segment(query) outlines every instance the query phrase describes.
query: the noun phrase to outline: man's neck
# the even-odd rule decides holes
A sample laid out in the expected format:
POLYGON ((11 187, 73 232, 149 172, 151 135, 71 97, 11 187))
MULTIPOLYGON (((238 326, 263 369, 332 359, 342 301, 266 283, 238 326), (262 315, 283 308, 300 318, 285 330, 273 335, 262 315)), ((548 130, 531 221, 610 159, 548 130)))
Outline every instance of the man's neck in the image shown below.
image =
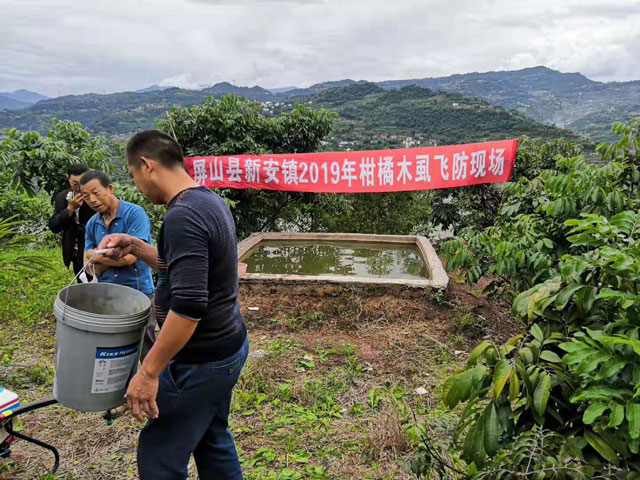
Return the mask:
POLYGON ((196 182, 194 181, 184 169, 180 168, 179 169, 167 170, 163 171, 162 188, 161 186, 162 194, 162 199, 164 204, 168 204, 173 198, 181 192, 189 188, 195 188, 201 186, 196 182))
POLYGON ((120 200, 116 197, 114 197, 114 200, 108 208, 102 215, 103 219, 110 222, 115 216, 118 210, 120 200))

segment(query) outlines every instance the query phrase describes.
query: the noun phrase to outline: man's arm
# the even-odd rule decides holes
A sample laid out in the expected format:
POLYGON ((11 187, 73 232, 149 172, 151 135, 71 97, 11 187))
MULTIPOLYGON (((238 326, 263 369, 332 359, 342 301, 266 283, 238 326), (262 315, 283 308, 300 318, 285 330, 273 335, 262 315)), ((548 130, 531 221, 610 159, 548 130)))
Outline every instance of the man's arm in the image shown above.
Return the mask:
POLYGON ((140 239, 124 234, 113 234, 105 236, 98 247, 98 249, 110 249, 112 253, 108 254, 110 259, 119 259, 129 254, 133 255, 150 266, 154 271, 158 271, 157 262, 158 253, 157 248, 140 239))
MULTIPOLYGON (((138 206, 134 206, 129 215, 127 222, 127 231, 124 233, 145 243, 150 243, 151 239, 151 228, 150 221, 145 211, 138 206)), ((93 262, 111 267, 123 267, 133 265, 138 259, 137 255, 133 252, 131 252, 120 259, 113 259, 106 256, 97 256, 93 262)), ((144 259, 139 258, 147 263, 144 259)))
POLYGON ((141 366, 141 370, 146 374, 152 377, 158 377, 162 371, 173 358, 186 344, 193 334, 198 324, 198 320, 187 318, 179 315, 170 310, 157 339, 149 353, 145 358, 141 366))
POLYGON ((84 256, 85 262, 92 259, 92 263, 103 265, 107 267, 125 267, 131 265, 137 261, 137 256, 130 254, 125 256, 119 259, 115 260, 103 255, 94 256, 96 249, 86 250, 84 256))
POLYGON ((126 395, 127 405, 133 416, 141 423, 144 419, 143 412, 152 418, 157 418, 159 414, 156 399, 159 383, 158 377, 165 367, 178 352, 184 347, 195 331, 198 322, 178 315, 171 310, 164 323, 159 335, 152 348, 145 358, 138 372, 131 380, 126 395))
POLYGON ((96 247, 96 241, 94 233, 94 222, 92 217, 88 222, 85 228, 85 250, 83 258, 85 264, 91 260, 91 263, 87 267, 87 272, 91 275, 98 275, 104 273, 109 267, 105 265, 96 264, 94 255, 96 247))

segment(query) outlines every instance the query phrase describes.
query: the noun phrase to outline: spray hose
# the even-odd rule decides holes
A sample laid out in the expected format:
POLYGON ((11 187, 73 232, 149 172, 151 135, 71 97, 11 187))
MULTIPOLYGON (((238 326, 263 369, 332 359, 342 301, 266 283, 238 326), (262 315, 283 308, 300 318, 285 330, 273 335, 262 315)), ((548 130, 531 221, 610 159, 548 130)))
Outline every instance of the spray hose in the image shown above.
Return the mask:
POLYGON ((54 465, 50 472, 52 474, 56 472, 59 466, 60 458, 59 453, 55 447, 42 441, 13 430, 13 418, 17 416, 34 410, 52 405, 57 403, 56 398, 49 398, 22 406, 15 409, 7 411, 0 415, 0 426, 3 426, 8 434, 13 437, 18 438, 46 449, 52 452, 54 456, 54 465))

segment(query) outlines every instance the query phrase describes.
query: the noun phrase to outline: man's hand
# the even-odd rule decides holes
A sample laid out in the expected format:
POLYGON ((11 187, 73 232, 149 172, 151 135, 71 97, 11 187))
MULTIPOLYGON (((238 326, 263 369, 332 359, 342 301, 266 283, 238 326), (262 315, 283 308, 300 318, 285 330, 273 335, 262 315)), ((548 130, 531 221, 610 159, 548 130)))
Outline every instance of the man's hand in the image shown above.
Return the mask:
POLYGON ((110 268, 108 265, 101 264, 99 263, 95 263, 92 261, 87 265, 86 272, 90 275, 95 276, 99 275, 103 273, 110 268))
POLYGON ((69 214, 69 215, 73 214, 76 210, 82 206, 83 202, 83 198, 81 193, 76 193, 73 198, 69 199, 67 203, 67 210, 69 214))
POLYGON ((127 405, 129 410, 136 420, 140 422, 144 421, 143 413, 152 418, 158 418, 159 412, 156 401, 159 385, 159 381, 157 377, 152 377, 140 369, 130 382, 126 395, 127 405))
POLYGON ((100 259, 104 255, 96 255, 96 249, 92 249, 85 252, 84 257, 84 261, 87 262, 87 271, 90 275, 94 275, 101 274, 109 268, 109 265, 105 265, 100 263, 100 259))
POLYGON ((116 260, 120 259, 132 253, 135 237, 125 234, 112 234, 104 237, 97 248, 98 250, 105 249, 112 249, 109 258, 116 260))

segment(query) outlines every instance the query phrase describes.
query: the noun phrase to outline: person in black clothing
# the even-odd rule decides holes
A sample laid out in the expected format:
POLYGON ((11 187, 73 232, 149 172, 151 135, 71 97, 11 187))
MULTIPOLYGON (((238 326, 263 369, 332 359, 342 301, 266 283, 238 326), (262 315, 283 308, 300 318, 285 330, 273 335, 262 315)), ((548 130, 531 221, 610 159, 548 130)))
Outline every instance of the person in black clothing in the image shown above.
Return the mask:
MULTIPOLYGON (((74 273, 78 275, 84 263, 85 227, 88 221, 95 213, 83 200, 79 185, 80 177, 89 170, 85 164, 73 164, 68 167, 68 188, 55 195, 53 199, 55 212, 49 221, 49 229, 55 234, 62 233, 62 251, 64 265, 68 268, 72 264, 74 273)), ((92 277, 88 275, 82 275, 77 282, 91 281, 92 277)))
POLYGON ((235 224, 229 209, 220 196, 195 182, 184 168, 182 151, 176 141, 162 132, 151 130, 138 133, 127 144, 126 153, 129 172, 137 188, 155 204, 167 204, 167 212, 155 247, 141 239, 124 234, 114 234, 104 237, 98 249, 111 249, 110 256, 115 259, 132 253, 159 273, 154 307, 161 332, 129 385, 126 396, 128 406, 135 418, 142 422, 144 413, 150 418, 140 435, 138 446, 138 470, 140 480, 182 480, 187 478, 189 458, 193 454, 200 478, 204 480, 242 480, 242 471, 228 422, 232 392, 248 355, 249 341, 238 303, 238 262, 235 224))

